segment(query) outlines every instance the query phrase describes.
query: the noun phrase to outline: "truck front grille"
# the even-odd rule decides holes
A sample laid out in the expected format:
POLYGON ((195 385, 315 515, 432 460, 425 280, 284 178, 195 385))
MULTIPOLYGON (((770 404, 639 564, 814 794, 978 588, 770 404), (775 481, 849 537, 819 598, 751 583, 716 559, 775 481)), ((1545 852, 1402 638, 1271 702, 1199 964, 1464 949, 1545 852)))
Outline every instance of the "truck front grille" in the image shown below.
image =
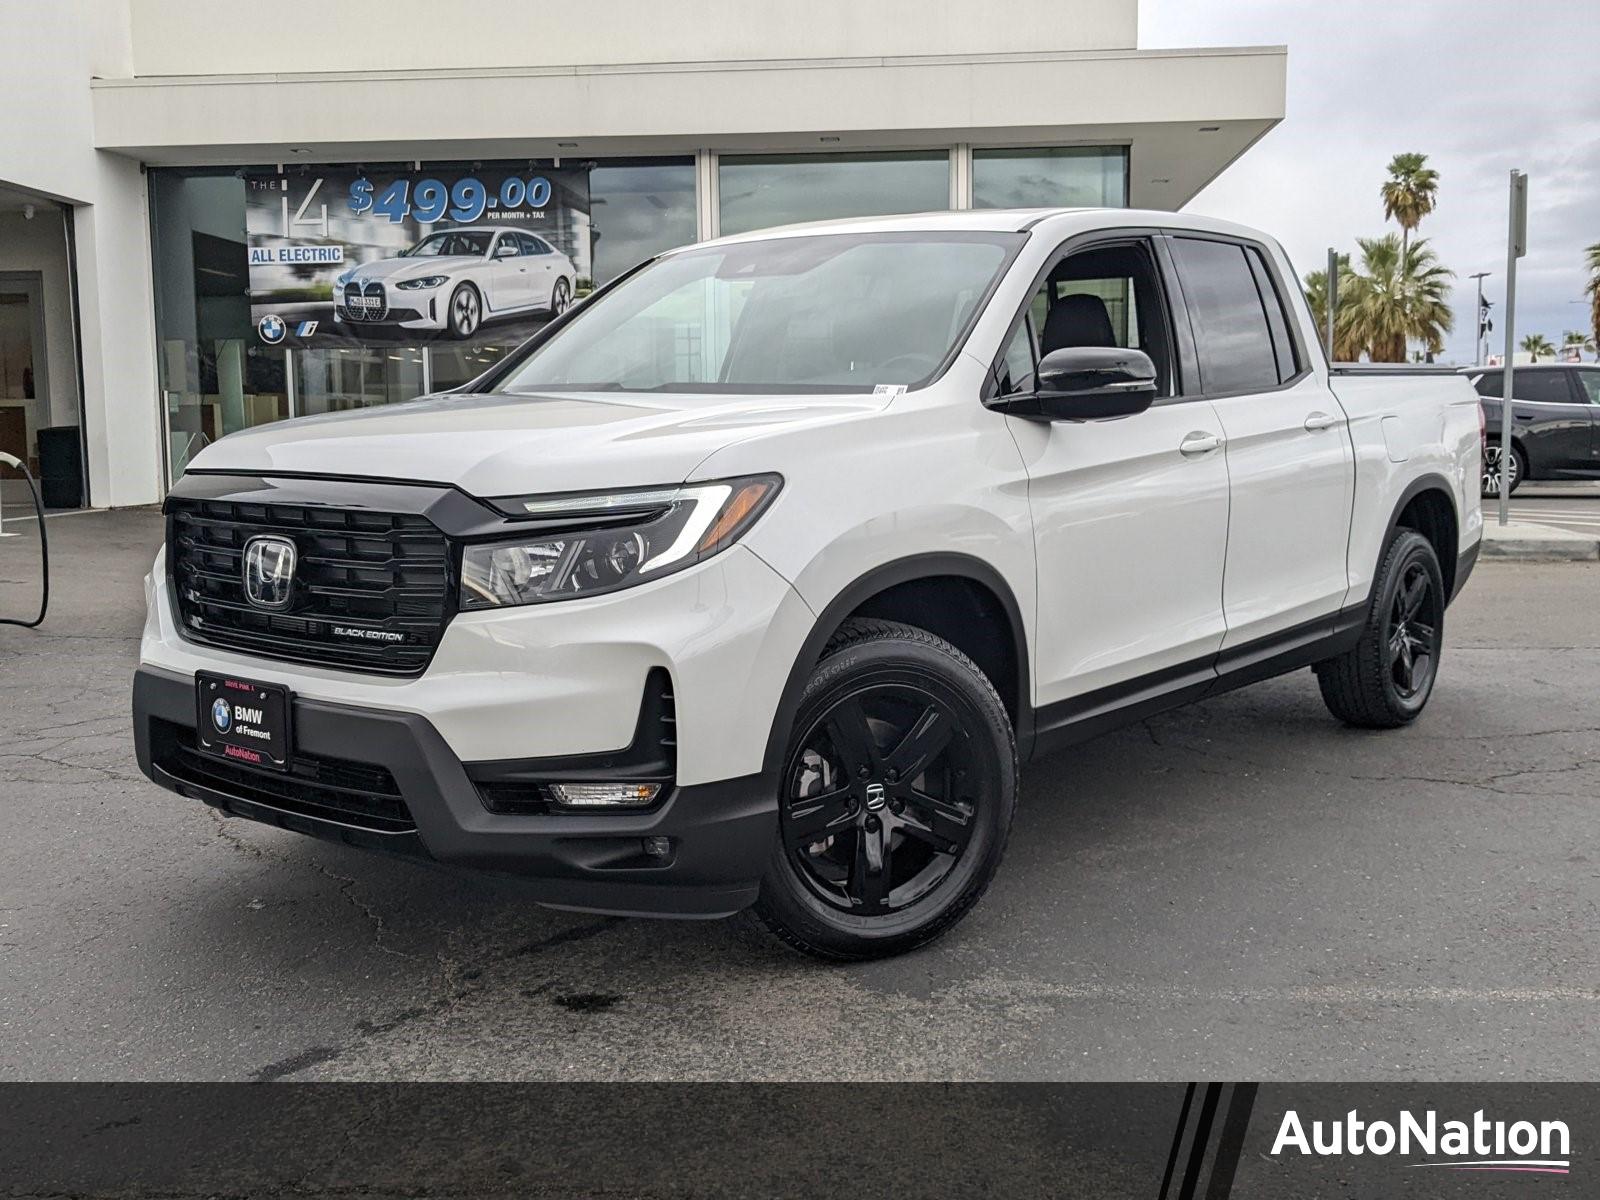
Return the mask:
POLYGON ((184 637, 265 657, 389 675, 419 675, 429 664, 454 608, 450 543, 441 531, 421 515, 301 505, 259 504, 170 496, 168 503, 168 560, 184 637), (298 558, 289 604, 279 612, 252 606, 245 592, 243 573, 245 543, 260 534, 277 534, 294 542, 298 558))

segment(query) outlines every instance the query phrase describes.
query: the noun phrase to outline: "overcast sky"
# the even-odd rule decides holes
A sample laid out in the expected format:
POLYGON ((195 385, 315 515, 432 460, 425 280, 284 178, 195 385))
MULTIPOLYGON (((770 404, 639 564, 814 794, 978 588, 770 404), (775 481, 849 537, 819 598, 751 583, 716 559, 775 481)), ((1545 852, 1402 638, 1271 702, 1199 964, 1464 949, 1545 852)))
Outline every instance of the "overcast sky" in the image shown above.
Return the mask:
POLYGON ((1328 245, 1355 252, 1354 237, 1385 232, 1379 188, 1394 152, 1421 151, 1441 174, 1437 209, 1419 229, 1457 276, 1456 332, 1447 339, 1447 356, 1458 362, 1473 362, 1473 272, 1488 270, 1484 294, 1496 302, 1491 346, 1501 348, 1509 169, 1520 168, 1530 174, 1529 250, 1518 271, 1517 337, 1536 331, 1558 344, 1564 329, 1588 329, 1582 249, 1600 240, 1600 0, 1215 0, 1140 0, 1141 48, 1285 43, 1288 47, 1287 117, 1186 208, 1263 228, 1281 239, 1302 275, 1324 263, 1328 245))

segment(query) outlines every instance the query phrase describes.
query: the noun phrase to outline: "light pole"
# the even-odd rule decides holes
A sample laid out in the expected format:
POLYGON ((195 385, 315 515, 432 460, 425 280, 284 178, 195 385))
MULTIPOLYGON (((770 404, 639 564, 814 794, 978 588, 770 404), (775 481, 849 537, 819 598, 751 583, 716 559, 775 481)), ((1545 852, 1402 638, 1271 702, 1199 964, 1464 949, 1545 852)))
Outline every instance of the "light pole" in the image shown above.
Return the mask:
POLYGON ((1477 282, 1477 297, 1475 339, 1475 365, 1482 365, 1483 359, 1484 334, 1483 293, 1482 279, 1493 273, 1484 271, 1468 276, 1477 282))

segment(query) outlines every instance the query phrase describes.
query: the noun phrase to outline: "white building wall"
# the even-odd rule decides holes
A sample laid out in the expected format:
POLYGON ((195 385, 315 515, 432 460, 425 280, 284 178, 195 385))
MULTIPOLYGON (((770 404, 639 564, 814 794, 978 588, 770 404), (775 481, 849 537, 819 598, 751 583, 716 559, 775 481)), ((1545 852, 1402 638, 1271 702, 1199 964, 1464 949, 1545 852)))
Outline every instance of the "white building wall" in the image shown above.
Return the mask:
POLYGON ((1007 0, 999 11, 987 0, 607 0, 603 4, 554 6, 498 0, 390 0, 381 6, 308 0, 275 0, 266 8, 252 0, 133 0, 133 72, 139 76, 509 67, 996 53, 1133 48, 1136 44, 1137 0, 1007 0))
MULTIPOLYGON (((4 120, 0 122, 0 181, 69 203, 73 208, 84 370, 83 388, 90 502, 104 507, 153 503, 162 493, 152 311, 153 305, 144 181, 137 161, 96 150, 90 78, 124 78, 132 73, 131 9, 127 0, 53 0, 0 3, 0 45, 7 48, 3 93, 4 120)), ((52 389, 59 389, 52 360, 52 389)))

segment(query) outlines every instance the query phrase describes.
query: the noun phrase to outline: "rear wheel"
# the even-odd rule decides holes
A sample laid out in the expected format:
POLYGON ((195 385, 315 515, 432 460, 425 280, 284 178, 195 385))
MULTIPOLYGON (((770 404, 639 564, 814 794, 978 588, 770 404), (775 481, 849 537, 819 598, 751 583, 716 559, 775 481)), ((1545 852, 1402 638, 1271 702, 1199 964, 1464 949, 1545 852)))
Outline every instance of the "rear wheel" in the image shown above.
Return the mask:
POLYGON ((549 311, 552 317, 559 316, 569 307, 571 300, 571 286, 565 278, 559 278, 553 286, 549 311))
POLYGON ((1490 442, 1484 446, 1482 480, 1482 496, 1486 498, 1498 496, 1500 491, 1502 463, 1510 473, 1510 491, 1514 493, 1526 474, 1526 462, 1524 453, 1514 443, 1508 460, 1502 453, 1499 442, 1490 442))
POLYGON ((897 954, 931 941, 959 921, 985 891, 1003 855, 1016 803, 1017 761, 1011 722, 992 684, 964 653, 924 630, 891 622, 861 619, 847 623, 830 643, 803 692, 783 772, 779 827, 754 913, 779 938, 805 953, 833 960, 858 960, 897 954))
POLYGON ((1315 669, 1325 703, 1334 715, 1349 724, 1367 728, 1395 728, 1409 723, 1420 714, 1432 693, 1442 647, 1446 598, 1439 562, 1430 541, 1411 529, 1398 529, 1391 538, 1374 586, 1368 617, 1360 642, 1349 652, 1316 665, 1315 669))

